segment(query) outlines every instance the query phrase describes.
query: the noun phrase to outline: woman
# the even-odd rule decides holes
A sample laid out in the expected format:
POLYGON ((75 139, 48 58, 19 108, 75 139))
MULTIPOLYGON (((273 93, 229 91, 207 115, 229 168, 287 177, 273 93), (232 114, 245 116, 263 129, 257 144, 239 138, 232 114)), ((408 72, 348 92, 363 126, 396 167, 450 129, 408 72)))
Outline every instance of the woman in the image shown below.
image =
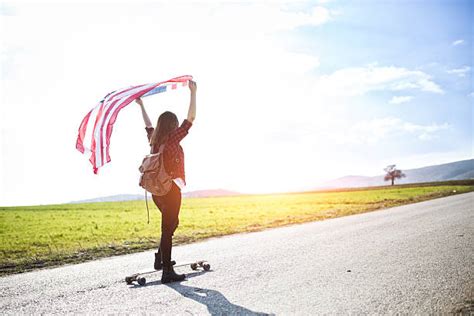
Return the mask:
POLYGON ((160 196, 152 195, 153 200, 156 205, 162 214, 161 237, 161 242, 155 257, 154 268, 157 270, 163 269, 161 283, 167 283, 177 281, 181 281, 185 279, 185 274, 176 274, 173 268, 174 262, 171 261, 172 241, 172 237, 179 223, 179 214, 181 203, 181 189, 185 186, 184 155, 180 142, 187 134, 195 118, 196 112, 196 94, 197 86, 195 82, 190 80, 188 85, 190 90, 190 102, 187 119, 178 127, 178 119, 174 113, 167 111, 161 114, 157 123, 156 128, 153 127, 144 107, 142 100, 139 98, 135 101, 141 106, 142 114, 146 126, 146 130, 151 149, 151 153, 157 153, 161 145, 164 144, 163 158, 165 169, 173 180, 170 191, 165 196, 160 196))

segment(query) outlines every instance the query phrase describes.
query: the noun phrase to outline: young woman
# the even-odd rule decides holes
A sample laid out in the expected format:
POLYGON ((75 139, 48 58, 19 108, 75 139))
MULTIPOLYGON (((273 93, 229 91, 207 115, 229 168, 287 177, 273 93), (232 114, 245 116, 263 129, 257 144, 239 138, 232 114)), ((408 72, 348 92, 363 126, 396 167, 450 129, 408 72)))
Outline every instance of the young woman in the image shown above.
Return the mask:
POLYGON ((153 127, 144 107, 142 100, 139 98, 135 101, 141 106, 142 114, 146 126, 146 130, 151 149, 151 153, 157 153, 161 145, 164 144, 163 158, 165 169, 173 180, 170 191, 165 196, 160 196, 152 195, 153 201, 161 212, 162 216, 161 235, 161 242, 155 257, 154 268, 157 270, 163 269, 161 283, 167 283, 177 281, 181 281, 185 279, 185 274, 176 274, 173 268, 174 261, 171 261, 172 241, 172 237, 179 223, 179 214, 181 203, 181 189, 185 186, 184 153, 180 142, 187 134, 195 118, 196 112, 196 94, 197 86, 195 82, 190 80, 188 85, 190 90, 190 102, 187 119, 186 118, 178 128, 178 119, 174 113, 167 111, 161 114, 157 123, 156 128, 153 127))

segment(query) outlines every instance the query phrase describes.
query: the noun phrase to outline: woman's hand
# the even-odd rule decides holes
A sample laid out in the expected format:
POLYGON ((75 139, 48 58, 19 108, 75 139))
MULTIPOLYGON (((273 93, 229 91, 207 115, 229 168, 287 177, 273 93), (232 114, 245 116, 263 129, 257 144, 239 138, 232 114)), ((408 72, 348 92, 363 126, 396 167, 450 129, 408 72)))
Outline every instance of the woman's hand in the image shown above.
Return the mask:
POLYGON ((135 100, 136 102, 137 103, 141 106, 143 106, 143 102, 140 97, 135 100))
POLYGON ((195 81, 191 80, 189 80, 188 85, 191 92, 192 93, 196 93, 197 87, 197 85, 195 81))

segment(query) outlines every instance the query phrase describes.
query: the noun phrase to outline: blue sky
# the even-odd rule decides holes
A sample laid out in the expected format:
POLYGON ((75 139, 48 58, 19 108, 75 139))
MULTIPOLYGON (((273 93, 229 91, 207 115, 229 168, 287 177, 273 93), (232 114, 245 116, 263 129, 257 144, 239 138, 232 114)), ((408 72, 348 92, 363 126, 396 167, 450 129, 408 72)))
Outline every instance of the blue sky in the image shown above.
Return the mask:
POLYGON ((442 95, 418 91, 402 91, 396 93, 382 89, 365 94, 359 105, 359 100, 353 100, 353 107, 346 107, 345 113, 357 119, 363 119, 369 113, 374 116, 386 115, 423 124, 429 124, 433 122, 447 123, 451 126, 450 131, 439 137, 436 142, 421 142, 404 139, 394 140, 395 149, 412 153, 434 151, 453 151, 457 148, 472 148, 473 123, 472 108, 473 99, 470 95, 474 89, 472 79, 473 41, 473 1, 330 1, 327 6, 339 12, 333 20, 319 27, 302 26, 296 31, 287 32, 284 37, 291 45, 293 50, 319 56, 321 63, 313 72, 315 76, 329 74, 339 69, 372 64, 400 67, 421 71, 431 76, 443 91, 442 95), (387 100, 397 95, 406 94, 413 98, 407 104, 387 104, 387 100))
MULTIPOLYGON (((125 86, 159 81, 186 74, 192 74, 198 83, 198 109, 195 124, 183 144, 186 154, 187 190, 223 188, 248 193, 258 193, 309 190, 330 179, 350 174, 378 175, 387 164, 397 164, 402 170, 465 159, 473 158, 473 10, 473 1, 333 1, 220 2, 208 1, 189 2, 177 1, 50 3, 28 4, 21 2, 4 2, 0 7, 1 64, 0 127, 1 134, 0 205, 22 205, 57 203, 122 193, 142 193, 137 184, 137 164, 148 149, 138 108, 130 106, 122 111, 114 127, 111 149, 112 162, 93 175, 87 158, 75 150, 75 140, 82 117, 108 92, 125 86)), ((146 104, 153 122, 163 110, 170 110, 185 118, 188 102, 187 90, 149 98, 146 104)))

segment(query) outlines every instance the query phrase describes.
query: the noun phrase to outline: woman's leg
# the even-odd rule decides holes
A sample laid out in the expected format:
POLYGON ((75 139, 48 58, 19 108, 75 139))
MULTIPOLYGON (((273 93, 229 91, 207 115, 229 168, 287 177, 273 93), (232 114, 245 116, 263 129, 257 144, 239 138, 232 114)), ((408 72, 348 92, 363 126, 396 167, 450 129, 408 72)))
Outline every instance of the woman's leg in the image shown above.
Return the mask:
POLYGON ((179 224, 179 214, 181 206, 182 199, 181 190, 176 185, 176 196, 174 197, 174 201, 175 205, 174 205, 177 209, 174 225, 173 224, 172 236, 174 236, 174 232, 175 232, 179 224))
POLYGON ((160 247, 163 266, 162 284, 175 281, 181 281, 185 279, 185 275, 176 274, 173 269, 171 261, 172 241, 172 237, 179 223, 178 217, 181 204, 181 193, 179 188, 173 182, 170 192, 162 199, 157 199, 158 205, 161 203, 162 221, 162 230, 160 247))
POLYGON ((164 266, 171 264, 172 237, 177 227, 179 221, 178 219, 181 203, 181 193, 178 187, 173 183, 170 192, 164 197, 162 205, 162 231, 160 247, 161 251, 162 261, 164 266))
MULTIPOLYGON (((163 212, 169 213, 166 211, 169 207, 168 206, 170 203, 170 199, 172 205, 172 200, 171 196, 168 194, 164 196, 160 196, 152 195, 152 197, 153 201, 158 209, 161 213, 161 221, 162 223, 166 221, 166 217, 164 220, 164 217, 163 212)), ((163 267, 161 256, 161 235, 160 238, 160 242, 158 245, 158 252, 155 253, 155 261, 153 265, 156 271, 157 270, 161 270, 163 267)), ((173 265, 177 263, 174 261, 171 261, 172 266, 173 265)))
MULTIPOLYGON (((159 211, 162 213, 162 222, 163 220, 163 212, 164 208, 165 198, 164 196, 160 196, 152 195, 152 198, 159 211)), ((155 270, 161 270, 162 268, 161 248, 161 240, 160 243, 158 246, 158 250, 155 254, 154 267, 155 270)), ((161 235, 160 238, 161 239, 161 235)))

